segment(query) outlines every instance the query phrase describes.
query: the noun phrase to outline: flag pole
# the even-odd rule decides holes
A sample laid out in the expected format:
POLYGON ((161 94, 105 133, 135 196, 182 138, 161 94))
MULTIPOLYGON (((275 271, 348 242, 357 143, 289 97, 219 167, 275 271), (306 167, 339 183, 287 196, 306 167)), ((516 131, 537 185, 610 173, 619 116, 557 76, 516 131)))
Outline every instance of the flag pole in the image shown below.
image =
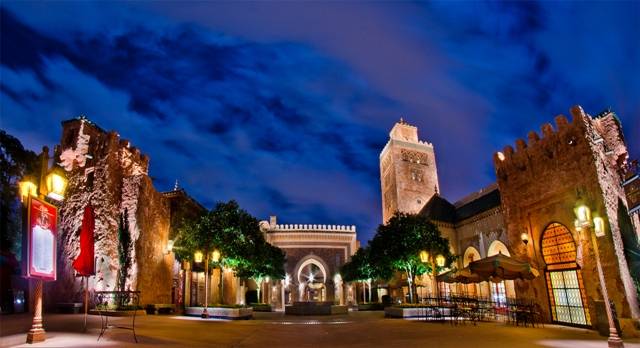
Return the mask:
POLYGON ((86 276, 84 277, 85 281, 85 285, 84 289, 85 294, 84 299, 84 332, 88 331, 87 330, 87 326, 88 306, 88 276, 86 276))

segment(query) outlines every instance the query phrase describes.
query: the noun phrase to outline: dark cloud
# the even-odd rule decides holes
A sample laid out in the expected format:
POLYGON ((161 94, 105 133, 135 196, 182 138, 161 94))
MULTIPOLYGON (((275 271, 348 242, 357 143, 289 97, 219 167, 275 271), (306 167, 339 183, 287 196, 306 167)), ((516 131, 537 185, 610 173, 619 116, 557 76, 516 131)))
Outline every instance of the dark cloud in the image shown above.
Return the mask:
POLYGON ((434 144, 443 195, 453 201, 493 181, 492 153, 579 103, 592 115, 609 106, 620 115, 634 157, 640 156, 640 83, 640 46, 632 44, 640 35, 638 2, 592 3, 509 2, 505 3, 319 3, 278 5, 270 3, 127 3, 116 5, 105 3, 6 2, 0 7, 1 51, 0 107, 3 126, 33 149, 58 141, 60 120, 84 113, 106 129, 115 129, 151 157, 151 173, 159 189, 171 189, 176 178, 195 197, 210 208, 216 200, 235 199, 261 219, 275 213, 283 223, 356 224, 363 242, 371 236, 380 219, 378 159, 390 128, 401 116, 419 127, 421 138, 434 144))

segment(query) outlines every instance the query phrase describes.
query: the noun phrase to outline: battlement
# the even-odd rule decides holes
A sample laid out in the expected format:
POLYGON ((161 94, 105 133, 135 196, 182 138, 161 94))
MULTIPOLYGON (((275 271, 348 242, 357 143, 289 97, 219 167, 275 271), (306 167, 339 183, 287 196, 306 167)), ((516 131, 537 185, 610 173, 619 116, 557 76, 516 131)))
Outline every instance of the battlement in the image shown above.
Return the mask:
POLYGON ((87 166, 91 166, 98 160, 116 152, 120 163, 127 173, 131 175, 144 174, 148 173, 149 157, 141 152, 138 148, 132 146, 130 142, 125 139, 121 139, 119 134, 114 131, 106 131, 83 115, 76 118, 68 120, 62 122, 63 129, 61 145, 59 151, 56 155, 60 158, 62 166, 69 171, 75 168, 81 168, 87 166))
POLYGON ((349 232, 356 233, 356 225, 328 225, 306 224, 277 224, 269 230, 274 232, 287 231, 308 231, 331 232, 349 232))
POLYGON ((506 169, 513 166, 523 169, 527 164, 528 159, 535 152, 541 152, 551 159, 559 151, 572 151, 581 142, 589 139, 588 135, 593 119, 588 115, 584 111, 580 106, 575 106, 570 110, 572 117, 571 123, 564 115, 559 115, 554 118, 556 128, 550 123, 543 124, 541 128, 542 136, 534 131, 529 132, 527 141, 521 138, 516 140, 515 144, 515 148, 509 145, 505 146, 503 150, 494 154, 494 163, 497 170, 506 169))

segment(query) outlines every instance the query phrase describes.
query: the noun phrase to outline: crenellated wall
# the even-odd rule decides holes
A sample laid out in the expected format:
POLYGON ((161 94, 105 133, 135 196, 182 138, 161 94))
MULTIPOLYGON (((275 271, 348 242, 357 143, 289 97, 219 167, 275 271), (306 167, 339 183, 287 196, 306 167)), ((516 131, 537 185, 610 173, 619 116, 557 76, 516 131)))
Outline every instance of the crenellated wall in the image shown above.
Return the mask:
MULTIPOLYGON (((577 231, 574 225, 575 216, 574 211, 578 200, 583 200, 593 212, 608 221, 606 236, 598 239, 609 295, 614 302, 622 322, 632 317, 638 318, 638 303, 623 253, 623 248, 617 223, 618 201, 625 202, 620 180, 622 173, 621 163, 626 161, 626 149, 619 126, 613 114, 604 114, 594 118, 584 113, 580 106, 571 108, 572 122, 562 115, 555 117, 555 128, 550 124, 542 125, 542 135, 530 131, 527 140, 517 139, 515 148, 508 146, 494 155, 497 180, 501 196, 505 225, 508 232, 508 244, 517 258, 530 260, 538 269, 544 270, 546 266, 540 253, 540 245, 543 231, 552 222, 561 223, 569 229, 577 246, 577 263, 583 274, 591 320, 595 326, 596 317, 594 301, 601 299, 596 264, 588 231, 577 231), (522 232, 528 232, 532 243, 526 245, 520 240, 522 232)), ((548 312, 549 308, 545 277, 540 277, 531 282, 517 282, 518 292, 524 297, 537 298, 544 302, 543 309, 548 312)))
POLYGON ((107 132, 85 118, 81 117, 64 122, 60 146, 56 150, 55 157, 60 160, 69 180, 66 197, 60 211, 60 234, 58 252, 58 281, 48 286, 54 291, 54 302, 64 302, 79 301, 82 297, 83 286, 72 267, 72 263, 79 253, 79 236, 84 208, 89 203, 95 208, 95 235, 96 275, 89 278, 89 290, 115 290, 118 274, 121 268, 118 251, 119 240, 118 233, 120 215, 126 211, 129 224, 129 232, 132 243, 127 252, 132 264, 126 277, 125 289, 142 291, 141 303, 170 303, 173 256, 164 254, 170 227, 170 215, 168 202, 155 189, 148 175, 149 158, 134 147, 126 140, 122 140, 116 132, 107 132))

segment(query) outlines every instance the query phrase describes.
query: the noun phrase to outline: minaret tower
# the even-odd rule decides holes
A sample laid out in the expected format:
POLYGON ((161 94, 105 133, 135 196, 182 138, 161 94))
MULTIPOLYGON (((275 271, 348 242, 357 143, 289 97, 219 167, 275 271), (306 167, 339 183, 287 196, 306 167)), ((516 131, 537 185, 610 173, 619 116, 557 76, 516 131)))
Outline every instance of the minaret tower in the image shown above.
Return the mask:
POLYGON ((397 211, 413 214, 419 212, 430 198, 439 192, 439 186, 433 145, 419 140, 417 127, 408 124, 402 118, 394 126, 389 134, 390 138, 380 155, 380 173, 382 197, 383 223, 386 223, 397 211))

